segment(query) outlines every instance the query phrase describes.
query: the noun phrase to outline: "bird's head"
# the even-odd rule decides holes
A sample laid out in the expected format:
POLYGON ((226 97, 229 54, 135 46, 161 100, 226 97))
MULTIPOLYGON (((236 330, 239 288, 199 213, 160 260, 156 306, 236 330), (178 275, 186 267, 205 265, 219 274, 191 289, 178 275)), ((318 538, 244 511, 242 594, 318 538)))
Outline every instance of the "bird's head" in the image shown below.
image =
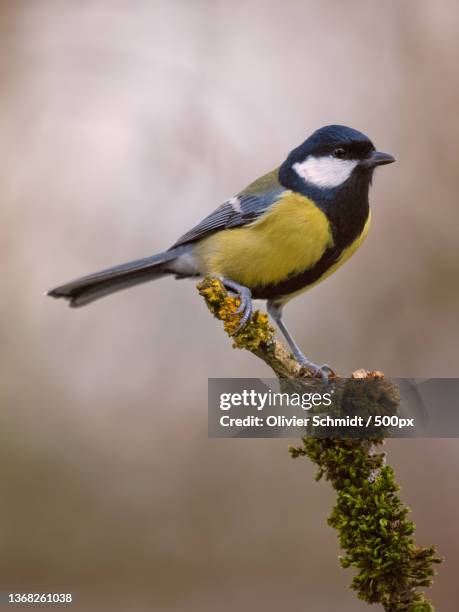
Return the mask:
POLYGON ((373 172, 376 166, 387 164, 394 162, 395 158, 388 154, 377 151, 368 137, 355 129, 338 125, 330 125, 317 130, 305 141, 291 152, 281 167, 279 173, 279 178, 282 184, 287 188, 302 192, 306 192, 310 189, 325 191, 334 191, 344 186, 349 187, 353 181, 357 183, 370 185, 373 172))

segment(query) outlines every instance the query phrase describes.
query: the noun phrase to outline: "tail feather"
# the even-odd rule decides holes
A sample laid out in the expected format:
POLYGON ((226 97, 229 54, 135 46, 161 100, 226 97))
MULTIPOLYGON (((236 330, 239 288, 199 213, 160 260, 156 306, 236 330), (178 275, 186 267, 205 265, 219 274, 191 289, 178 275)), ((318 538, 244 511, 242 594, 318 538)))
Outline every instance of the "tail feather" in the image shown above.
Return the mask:
POLYGON ((63 298, 69 300, 71 307, 79 307, 105 296, 132 286, 156 279, 168 274, 167 265, 189 249, 189 244, 146 258, 133 261, 82 277, 48 291, 47 295, 56 298, 63 298))

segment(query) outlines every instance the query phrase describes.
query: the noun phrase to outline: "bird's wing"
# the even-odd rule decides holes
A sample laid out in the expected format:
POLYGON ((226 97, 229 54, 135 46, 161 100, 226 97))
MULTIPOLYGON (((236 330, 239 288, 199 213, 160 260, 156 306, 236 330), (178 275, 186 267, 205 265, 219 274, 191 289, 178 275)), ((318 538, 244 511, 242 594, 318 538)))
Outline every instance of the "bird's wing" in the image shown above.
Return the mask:
POLYGON ((285 189, 278 181, 278 169, 260 178, 234 197, 224 203, 176 241, 172 248, 196 241, 218 230, 233 228, 253 222, 271 206, 285 189))

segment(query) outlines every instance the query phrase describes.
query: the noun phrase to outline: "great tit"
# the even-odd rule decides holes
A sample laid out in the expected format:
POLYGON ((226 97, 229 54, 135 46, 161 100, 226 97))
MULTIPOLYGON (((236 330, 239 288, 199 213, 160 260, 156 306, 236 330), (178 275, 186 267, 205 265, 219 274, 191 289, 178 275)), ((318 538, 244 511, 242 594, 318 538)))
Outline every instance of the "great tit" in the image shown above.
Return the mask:
POLYGON ((237 195, 228 200, 175 242, 168 250, 152 256, 113 267, 78 279, 51 290, 48 295, 69 300, 71 307, 79 307, 119 290, 171 274, 177 278, 210 276, 219 278, 226 288, 240 299, 239 311, 241 317, 237 334, 250 319, 252 312, 252 299, 267 299, 267 309, 285 337, 296 360, 315 373, 326 378, 330 369, 327 365, 318 366, 304 356, 283 322, 282 309, 287 301, 326 278, 351 257, 364 240, 370 224, 369 189, 375 167, 395 162, 394 156, 377 151, 367 136, 355 129, 338 125, 330 125, 317 130, 289 154, 279 167, 255 181, 237 195))

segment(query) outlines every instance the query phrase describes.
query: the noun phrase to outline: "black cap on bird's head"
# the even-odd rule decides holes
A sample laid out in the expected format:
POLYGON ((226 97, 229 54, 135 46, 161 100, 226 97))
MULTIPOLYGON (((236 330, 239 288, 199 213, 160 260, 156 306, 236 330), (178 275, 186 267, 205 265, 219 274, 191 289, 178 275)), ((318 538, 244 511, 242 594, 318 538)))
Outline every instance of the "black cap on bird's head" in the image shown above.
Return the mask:
POLYGON ((354 179, 359 182, 368 182, 369 187, 374 168, 379 165, 389 164, 395 161, 394 157, 388 154, 378 152, 369 138, 361 132, 345 126, 335 125, 329 125, 317 130, 297 148, 291 151, 279 170, 279 179, 284 186, 302 192, 308 189, 335 190, 340 188, 354 179))

